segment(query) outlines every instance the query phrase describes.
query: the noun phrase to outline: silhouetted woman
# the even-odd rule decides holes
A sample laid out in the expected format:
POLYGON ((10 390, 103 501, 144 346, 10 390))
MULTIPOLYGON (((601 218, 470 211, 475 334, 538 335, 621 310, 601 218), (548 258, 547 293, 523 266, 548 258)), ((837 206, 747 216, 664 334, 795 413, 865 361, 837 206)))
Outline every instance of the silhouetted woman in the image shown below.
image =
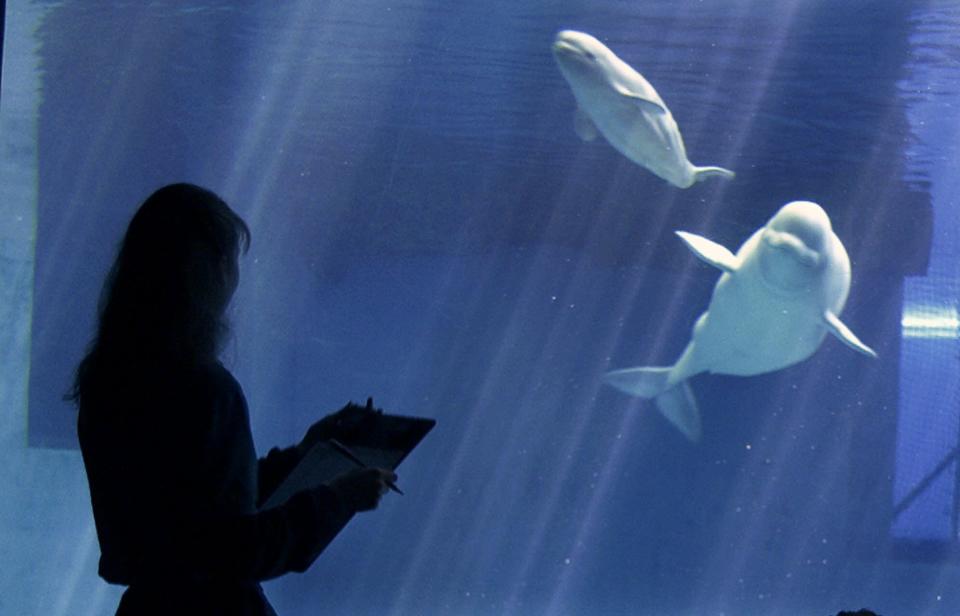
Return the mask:
POLYGON ((297 447, 271 450, 263 460, 256 458, 243 391, 217 358, 227 332, 225 312, 238 283, 238 259, 251 240, 247 226, 218 196, 194 185, 177 184, 159 189, 142 204, 130 223, 102 294, 97 337, 78 368, 72 396, 79 406, 78 430, 101 550, 99 573, 108 582, 127 586, 117 614, 274 614, 258 583, 291 571, 304 571, 354 512, 374 508, 393 473, 372 469, 351 472, 313 490, 301 492, 279 507, 262 511, 258 507, 314 442, 335 436, 338 425, 364 411, 352 405, 316 423, 297 447))

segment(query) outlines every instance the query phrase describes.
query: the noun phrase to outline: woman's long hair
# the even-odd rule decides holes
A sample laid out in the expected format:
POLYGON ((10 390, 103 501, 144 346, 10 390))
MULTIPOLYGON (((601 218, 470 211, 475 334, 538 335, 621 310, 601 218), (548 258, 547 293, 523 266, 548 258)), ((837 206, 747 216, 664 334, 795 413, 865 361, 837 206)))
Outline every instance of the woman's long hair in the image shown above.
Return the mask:
POLYGON ((157 190, 139 208, 129 225, 101 295, 97 333, 87 354, 78 366, 70 398, 79 404, 86 393, 104 386, 114 390, 129 380, 140 381, 165 370, 196 367, 215 362, 228 330, 225 312, 237 282, 237 258, 249 246, 250 233, 245 223, 225 202, 212 192, 192 184, 173 184, 157 190))

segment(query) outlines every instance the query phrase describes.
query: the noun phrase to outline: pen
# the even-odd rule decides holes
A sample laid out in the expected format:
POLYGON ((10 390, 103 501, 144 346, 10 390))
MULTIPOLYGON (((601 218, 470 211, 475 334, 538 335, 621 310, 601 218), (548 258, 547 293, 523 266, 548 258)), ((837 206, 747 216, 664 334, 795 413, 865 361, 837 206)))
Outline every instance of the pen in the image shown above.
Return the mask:
MULTIPOLYGON (((370 468, 348 448, 337 440, 335 439, 331 439, 328 441, 331 446, 343 455, 362 468, 370 468)), ((405 494, 393 482, 388 480, 385 483, 389 489, 401 495, 405 494)))

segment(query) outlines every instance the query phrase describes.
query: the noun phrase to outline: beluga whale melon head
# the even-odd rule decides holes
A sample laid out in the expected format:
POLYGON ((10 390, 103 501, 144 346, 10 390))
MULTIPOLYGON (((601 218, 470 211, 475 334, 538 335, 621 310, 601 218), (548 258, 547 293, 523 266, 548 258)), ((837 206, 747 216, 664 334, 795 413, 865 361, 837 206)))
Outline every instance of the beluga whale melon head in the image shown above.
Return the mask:
POLYGON ((833 311, 841 308, 846 299, 850 276, 849 260, 842 245, 831 241, 834 236, 829 218, 821 207, 815 203, 807 201, 795 201, 783 206, 759 233, 756 247, 759 276, 773 290, 783 294, 821 292, 827 296, 823 300, 833 311))
POLYGON ((560 71, 572 89, 577 105, 574 124, 577 133, 583 140, 594 140, 599 133, 621 154, 677 187, 686 188, 703 179, 715 176, 733 178, 733 171, 714 166, 698 167, 690 162, 677 124, 668 108, 651 84, 639 73, 618 57, 600 41, 586 33, 565 29, 556 35, 552 49, 560 71))

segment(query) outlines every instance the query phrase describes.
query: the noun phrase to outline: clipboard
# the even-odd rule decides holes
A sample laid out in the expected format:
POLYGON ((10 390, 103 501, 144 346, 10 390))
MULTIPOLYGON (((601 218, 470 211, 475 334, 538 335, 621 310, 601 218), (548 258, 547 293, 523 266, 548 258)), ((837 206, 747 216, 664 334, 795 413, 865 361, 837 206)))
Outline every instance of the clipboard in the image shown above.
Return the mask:
MULTIPOLYGON (((437 421, 427 418, 397 415, 379 414, 370 418, 369 423, 362 432, 339 440, 368 467, 396 469, 434 426, 437 421)), ((314 488, 345 472, 358 468, 357 464, 328 442, 320 442, 310 449, 264 503, 260 509, 266 509, 280 505, 299 491, 314 488)))

